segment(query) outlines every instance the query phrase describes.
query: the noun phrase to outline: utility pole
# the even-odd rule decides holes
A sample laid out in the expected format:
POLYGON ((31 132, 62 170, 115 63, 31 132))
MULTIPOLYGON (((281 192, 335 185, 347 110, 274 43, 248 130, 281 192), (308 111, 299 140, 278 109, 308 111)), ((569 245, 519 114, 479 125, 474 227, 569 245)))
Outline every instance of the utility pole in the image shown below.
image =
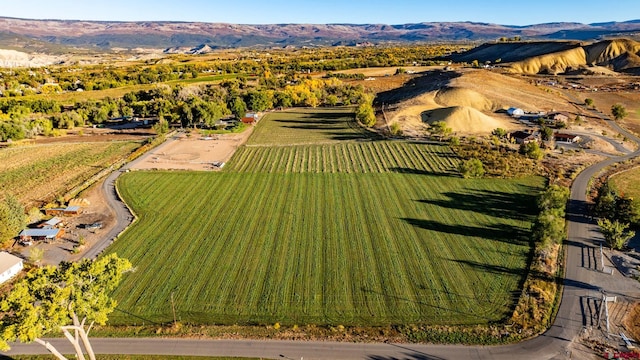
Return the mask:
POLYGON ((174 321, 174 325, 176 325, 177 322, 176 317, 175 309, 174 298, 174 293, 172 290, 171 295, 171 301, 173 316, 174 321))

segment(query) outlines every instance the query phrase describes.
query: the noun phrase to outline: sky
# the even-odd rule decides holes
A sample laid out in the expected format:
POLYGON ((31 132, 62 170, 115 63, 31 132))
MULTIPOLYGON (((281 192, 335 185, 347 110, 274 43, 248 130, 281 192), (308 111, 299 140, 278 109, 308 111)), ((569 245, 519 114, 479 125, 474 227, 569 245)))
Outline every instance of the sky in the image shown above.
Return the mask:
POLYGON ((552 22, 575 22, 588 23, 640 19, 640 0, 538 0, 532 1, 518 0, 360 0, 148 0, 0 0, 0 16, 35 19, 101 20, 106 21, 187 21, 250 24, 311 23, 317 24, 336 23, 369 24, 399 24, 425 22, 464 21, 483 22, 510 25, 525 25, 552 22))

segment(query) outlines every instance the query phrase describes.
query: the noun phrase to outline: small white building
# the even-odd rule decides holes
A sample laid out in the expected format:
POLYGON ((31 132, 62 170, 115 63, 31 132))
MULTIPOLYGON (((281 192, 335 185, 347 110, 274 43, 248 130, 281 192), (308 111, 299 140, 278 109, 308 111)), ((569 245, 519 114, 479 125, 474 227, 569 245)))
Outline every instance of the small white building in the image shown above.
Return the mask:
POLYGON ((19 273, 23 268, 23 260, 20 258, 3 251, 0 254, 0 283, 3 283, 19 273))
POLYGON ((507 112, 508 114, 513 117, 519 117, 524 115, 525 114, 524 110, 519 108, 512 107, 507 110, 507 112))

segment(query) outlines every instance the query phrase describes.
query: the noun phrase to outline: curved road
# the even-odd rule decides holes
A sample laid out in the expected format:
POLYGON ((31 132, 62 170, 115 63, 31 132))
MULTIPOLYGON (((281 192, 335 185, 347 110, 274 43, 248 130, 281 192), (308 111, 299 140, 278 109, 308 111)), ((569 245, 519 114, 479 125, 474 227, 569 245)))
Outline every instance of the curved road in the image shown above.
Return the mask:
MULTIPOLYGON (((564 286, 561 303, 554 324, 543 334, 533 339, 516 344, 501 346, 434 345, 378 343, 346 343, 307 341, 219 340, 168 339, 150 338, 93 338, 92 344, 97 354, 140 354, 253 357, 276 359, 365 359, 373 360, 410 359, 416 360, 463 359, 558 359, 579 358, 585 354, 577 354, 573 341, 584 327, 596 326, 596 306, 600 301, 603 291, 610 295, 624 295, 637 296, 640 292, 640 283, 617 274, 609 275, 600 271, 603 265, 596 254, 596 239, 600 238, 597 227, 587 215, 586 192, 591 178, 607 166, 640 155, 640 149, 630 154, 605 160, 586 169, 577 176, 573 183, 567 212, 568 234, 564 286)), ((116 172, 105 181, 107 193, 112 198, 110 202, 120 214, 118 218, 119 228, 126 228, 128 221, 122 222, 131 213, 119 207, 124 206, 117 197, 113 185, 120 172, 116 172)), ((43 346, 36 344, 14 344, 9 354, 38 354, 47 353, 43 346)), ((66 339, 49 339, 53 345, 67 353, 74 353, 66 339)), ((640 144, 640 139, 608 120, 607 123, 631 140, 640 144)), ((605 121, 609 119, 600 114, 605 121)))

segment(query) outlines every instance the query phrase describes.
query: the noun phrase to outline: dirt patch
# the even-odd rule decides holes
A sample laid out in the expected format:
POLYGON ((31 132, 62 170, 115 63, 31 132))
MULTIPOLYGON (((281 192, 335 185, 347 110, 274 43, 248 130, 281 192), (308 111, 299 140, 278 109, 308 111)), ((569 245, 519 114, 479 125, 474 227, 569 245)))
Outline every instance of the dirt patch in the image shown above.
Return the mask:
POLYGON ((245 143, 252 132, 252 127, 239 134, 224 134, 208 136, 204 136, 197 133, 189 134, 181 133, 166 141, 168 142, 151 151, 140 161, 130 168, 142 170, 147 169, 192 170, 220 170, 219 164, 227 162, 232 156, 238 147, 245 143))
POLYGON ((100 129, 87 128, 87 129, 68 131, 66 135, 57 137, 49 137, 39 136, 35 139, 25 141, 37 144, 68 143, 83 142, 127 141, 133 141, 146 139, 155 135, 152 131, 143 129, 135 130, 122 130, 100 129))

